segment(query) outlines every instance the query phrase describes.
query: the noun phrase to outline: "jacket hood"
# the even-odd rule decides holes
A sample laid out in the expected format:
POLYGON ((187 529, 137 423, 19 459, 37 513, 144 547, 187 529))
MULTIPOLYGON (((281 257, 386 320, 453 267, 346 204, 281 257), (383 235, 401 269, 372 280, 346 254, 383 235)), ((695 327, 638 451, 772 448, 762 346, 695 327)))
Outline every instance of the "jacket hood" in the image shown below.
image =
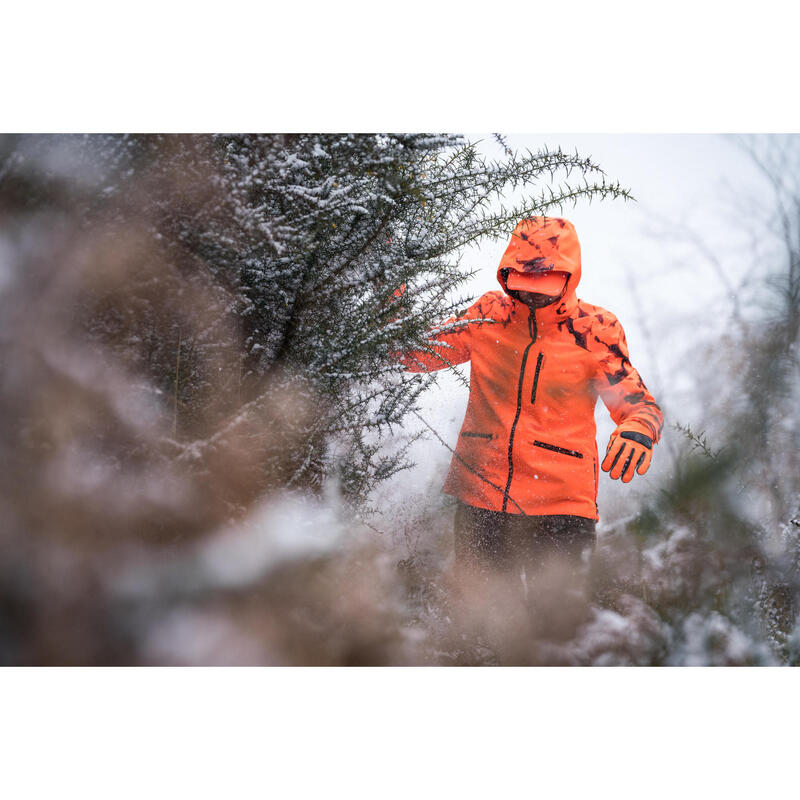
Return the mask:
POLYGON ((511 294, 506 285, 504 270, 512 269, 525 273, 533 273, 543 271, 562 271, 568 273, 568 279, 560 301, 537 311, 537 316, 566 316, 577 306, 576 288, 581 276, 580 244, 574 226, 567 220, 555 217, 533 217, 519 221, 497 269, 497 279, 505 292, 511 294))

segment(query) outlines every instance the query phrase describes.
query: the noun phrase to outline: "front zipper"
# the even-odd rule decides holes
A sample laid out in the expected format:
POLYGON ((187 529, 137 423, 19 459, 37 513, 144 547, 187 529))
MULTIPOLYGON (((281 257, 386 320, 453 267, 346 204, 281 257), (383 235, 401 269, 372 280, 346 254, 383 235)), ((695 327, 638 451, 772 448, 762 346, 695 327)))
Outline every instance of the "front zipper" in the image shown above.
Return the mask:
POLYGON ((530 310, 528 324, 531 340, 526 347, 522 358, 518 386, 516 414, 512 424, 509 437, 508 454, 508 476, 503 498, 502 511, 506 512, 509 496, 509 492, 513 476, 513 443, 517 424, 521 413, 522 403, 522 391, 526 364, 530 348, 536 342, 537 336, 537 329, 533 310, 530 310))

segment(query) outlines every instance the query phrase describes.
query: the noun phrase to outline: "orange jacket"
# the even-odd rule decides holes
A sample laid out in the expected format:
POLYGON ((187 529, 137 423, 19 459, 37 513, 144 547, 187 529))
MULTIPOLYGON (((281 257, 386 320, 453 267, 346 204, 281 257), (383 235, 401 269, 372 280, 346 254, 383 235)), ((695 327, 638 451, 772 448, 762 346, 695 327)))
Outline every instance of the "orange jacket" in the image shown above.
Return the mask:
POLYGON ((597 519, 598 458, 594 412, 597 396, 601 397, 619 428, 643 434, 658 442, 664 416, 629 360, 624 331, 614 314, 578 299, 575 293, 581 274, 579 242, 573 225, 564 219, 539 217, 521 221, 516 227, 496 273, 503 290, 487 292, 459 317, 453 317, 431 334, 431 349, 405 353, 401 359, 409 371, 430 371, 471 360, 470 392, 466 414, 443 491, 468 504, 492 510, 531 515, 567 514, 597 519), (550 268, 570 273, 561 300, 535 312, 506 292, 505 270, 529 271, 550 268))

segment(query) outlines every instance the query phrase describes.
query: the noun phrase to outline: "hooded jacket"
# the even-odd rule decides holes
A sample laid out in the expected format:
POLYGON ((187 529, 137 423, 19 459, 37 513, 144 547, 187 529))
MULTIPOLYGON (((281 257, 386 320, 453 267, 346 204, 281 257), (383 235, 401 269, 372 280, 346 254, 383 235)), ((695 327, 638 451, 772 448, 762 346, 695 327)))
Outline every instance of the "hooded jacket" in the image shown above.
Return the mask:
POLYGON ((613 313, 579 299, 575 292, 581 276, 580 246, 573 224, 561 218, 537 217, 519 222, 498 267, 497 277, 502 289, 485 293, 461 315, 440 326, 428 349, 403 354, 403 362, 409 371, 431 371, 471 360, 470 389, 467 409, 443 491, 472 506, 515 514, 536 515, 565 514, 597 519, 598 457, 594 411, 598 396, 602 399, 619 428, 644 434, 657 443, 663 424, 663 414, 630 361, 624 331, 613 313), (569 278, 559 300, 544 308, 531 310, 506 289, 508 269, 526 272, 554 269, 566 272, 569 278))

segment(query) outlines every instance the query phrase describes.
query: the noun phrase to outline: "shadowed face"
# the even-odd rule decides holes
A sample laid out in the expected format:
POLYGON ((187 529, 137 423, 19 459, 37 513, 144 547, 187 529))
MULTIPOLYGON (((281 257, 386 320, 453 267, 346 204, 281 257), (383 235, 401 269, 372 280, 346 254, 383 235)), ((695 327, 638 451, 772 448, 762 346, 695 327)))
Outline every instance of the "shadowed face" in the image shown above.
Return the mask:
POLYGON ((560 295, 547 295, 539 293, 521 291, 517 291, 516 296, 531 309, 543 308, 553 303, 559 299, 560 295))

